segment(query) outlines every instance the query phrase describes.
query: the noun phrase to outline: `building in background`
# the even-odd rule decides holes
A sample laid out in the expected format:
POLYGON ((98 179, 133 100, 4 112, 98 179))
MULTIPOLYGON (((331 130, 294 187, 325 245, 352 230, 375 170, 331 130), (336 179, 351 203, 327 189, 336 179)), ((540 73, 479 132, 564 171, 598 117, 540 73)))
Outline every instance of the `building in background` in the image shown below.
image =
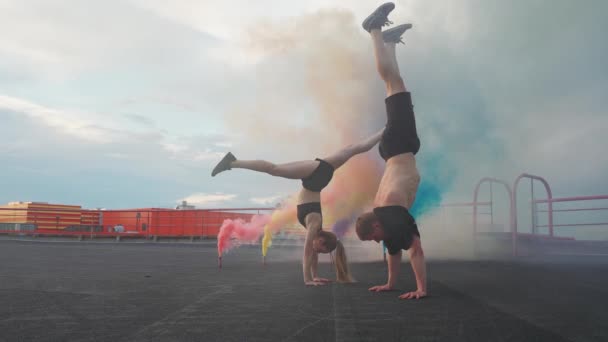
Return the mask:
POLYGON ((176 206, 175 210, 191 210, 196 209, 194 205, 190 205, 186 203, 188 202, 184 200, 180 205, 176 206))
POLYGON ((89 212, 83 213, 81 206, 75 205, 53 204, 45 202, 11 202, 6 205, 0 206, 0 222, 12 224, 33 224, 36 228, 41 230, 64 229, 71 226, 86 225, 94 225, 98 224, 99 218, 99 214, 94 212, 89 212))
POLYGON ((0 206, 0 231, 10 231, 33 230, 43 233, 81 232, 122 233, 137 235, 175 237, 185 236, 192 237, 216 237, 225 219, 241 219, 247 222, 256 214, 271 214, 274 208, 215 209, 196 209, 184 202, 175 209, 153 208, 120 209, 116 210, 98 209, 89 210, 77 205, 51 204, 44 202, 12 202, 6 205, 0 206))

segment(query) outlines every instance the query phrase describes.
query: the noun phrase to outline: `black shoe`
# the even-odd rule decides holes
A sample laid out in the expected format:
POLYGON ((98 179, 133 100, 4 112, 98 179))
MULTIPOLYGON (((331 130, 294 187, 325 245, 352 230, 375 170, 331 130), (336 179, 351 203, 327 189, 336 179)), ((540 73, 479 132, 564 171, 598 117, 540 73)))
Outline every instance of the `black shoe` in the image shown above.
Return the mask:
POLYGON ((406 30, 412 28, 412 24, 402 24, 389 29, 382 32, 384 42, 387 43, 403 43, 402 36, 406 30))
POLYGON ((237 159, 235 157, 231 152, 228 152, 222 159, 214 168, 211 174, 213 176, 214 176, 219 173, 227 170, 231 170, 230 164, 237 159))
POLYGON ((387 18, 389 13, 395 8, 395 4, 391 2, 388 2, 381 5, 371 14, 363 21, 362 25, 365 30, 369 32, 373 29, 380 29, 384 26, 392 23, 387 18))

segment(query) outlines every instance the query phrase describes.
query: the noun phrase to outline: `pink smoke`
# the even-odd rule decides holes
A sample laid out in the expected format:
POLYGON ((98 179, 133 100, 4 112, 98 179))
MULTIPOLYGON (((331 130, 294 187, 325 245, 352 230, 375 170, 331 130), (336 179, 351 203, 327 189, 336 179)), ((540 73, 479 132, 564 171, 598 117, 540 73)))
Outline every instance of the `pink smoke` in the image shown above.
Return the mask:
POLYGON ((233 243, 232 239, 235 239, 239 242, 246 242, 250 243, 257 242, 264 232, 264 226, 270 222, 271 216, 269 215, 253 215, 249 223, 242 219, 225 219, 221 227, 217 238, 218 240, 218 255, 221 257, 223 252, 233 247, 233 243))

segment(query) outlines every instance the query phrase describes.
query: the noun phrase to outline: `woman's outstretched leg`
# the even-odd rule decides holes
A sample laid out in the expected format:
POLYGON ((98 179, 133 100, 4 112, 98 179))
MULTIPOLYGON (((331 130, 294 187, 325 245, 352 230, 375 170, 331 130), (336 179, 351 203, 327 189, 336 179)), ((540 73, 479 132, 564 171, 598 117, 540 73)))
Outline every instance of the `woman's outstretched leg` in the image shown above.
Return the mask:
POLYGON ((342 149, 327 157, 323 159, 332 165, 336 170, 345 163, 352 157, 358 154, 369 151, 370 149, 378 143, 384 131, 384 127, 383 129, 379 131, 373 135, 362 141, 358 143, 348 145, 342 149))
POLYGON ((258 172, 266 173, 273 176, 291 179, 300 179, 308 177, 316 169, 319 164, 319 161, 299 161, 281 164, 277 164, 264 160, 238 160, 230 151, 215 167, 212 172, 212 177, 219 173, 234 168, 246 169, 258 172))

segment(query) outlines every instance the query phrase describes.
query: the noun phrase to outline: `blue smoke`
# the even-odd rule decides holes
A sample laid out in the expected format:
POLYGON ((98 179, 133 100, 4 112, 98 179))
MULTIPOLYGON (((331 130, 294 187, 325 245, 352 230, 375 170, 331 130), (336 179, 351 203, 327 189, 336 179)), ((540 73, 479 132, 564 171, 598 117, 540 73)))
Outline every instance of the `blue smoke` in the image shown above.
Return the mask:
POLYGON ((438 208, 445 194, 450 191, 456 177, 456 166, 447 158, 440 154, 426 152, 417 155, 417 161, 421 178, 421 182, 419 186, 415 201, 410 211, 413 217, 418 220, 424 215, 432 212, 433 209, 438 208))
MULTIPOLYGON (((440 205, 443 199, 444 194, 449 192, 456 178, 456 170, 455 163, 443 154, 428 152, 417 154, 417 165, 422 178, 416 195, 416 199, 410 211, 413 217, 418 220, 424 215, 430 213, 440 205)), ((342 238, 346 234, 357 218, 362 213, 358 212, 355 215, 338 220, 333 225, 331 230, 338 238, 342 238)))

